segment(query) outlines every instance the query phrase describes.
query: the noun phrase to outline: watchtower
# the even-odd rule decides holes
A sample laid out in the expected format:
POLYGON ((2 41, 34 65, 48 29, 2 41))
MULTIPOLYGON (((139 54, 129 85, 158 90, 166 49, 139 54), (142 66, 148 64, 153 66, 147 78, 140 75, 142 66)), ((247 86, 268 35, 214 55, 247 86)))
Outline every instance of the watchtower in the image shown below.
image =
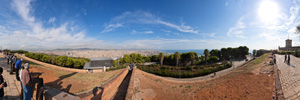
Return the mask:
POLYGON ((288 39, 286 41, 286 48, 288 48, 292 47, 292 40, 288 39))

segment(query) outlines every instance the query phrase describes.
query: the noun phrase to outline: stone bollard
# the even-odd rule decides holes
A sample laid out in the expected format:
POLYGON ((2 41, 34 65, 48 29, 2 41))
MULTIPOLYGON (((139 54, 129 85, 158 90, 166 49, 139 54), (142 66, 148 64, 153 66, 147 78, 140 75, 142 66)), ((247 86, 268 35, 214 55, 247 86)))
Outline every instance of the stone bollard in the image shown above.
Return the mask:
POLYGON ((103 67, 103 72, 106 72, 106 66, 103 67))

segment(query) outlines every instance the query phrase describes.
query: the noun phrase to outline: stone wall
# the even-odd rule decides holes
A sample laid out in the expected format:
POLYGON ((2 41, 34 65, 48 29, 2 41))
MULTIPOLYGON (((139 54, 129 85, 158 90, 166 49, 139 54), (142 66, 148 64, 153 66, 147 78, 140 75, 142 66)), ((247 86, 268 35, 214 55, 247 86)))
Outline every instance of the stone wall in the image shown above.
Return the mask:
POLYGON ((134 95, 135 93, 134 94, 135 90, 134 92, 135 88, 134 90, 135 85, 134 87, 135 83, 134 85, 135 77, 135 72, 136 68, 134 68, 132 72, 132 73, 129 84, 127 91, 127 92, 125 100, 133 100, 134 99, 134 95))
POLYGON ((118 88, 128 73, 128 69, 127 68, 125 69, 119 74, 113 78, 109 80, 105 83, 98 87, 96 87, 91 91, 85 93, 79 94, 77 95, 83 100, 111 100, 114 96, 118 90, 118 88))

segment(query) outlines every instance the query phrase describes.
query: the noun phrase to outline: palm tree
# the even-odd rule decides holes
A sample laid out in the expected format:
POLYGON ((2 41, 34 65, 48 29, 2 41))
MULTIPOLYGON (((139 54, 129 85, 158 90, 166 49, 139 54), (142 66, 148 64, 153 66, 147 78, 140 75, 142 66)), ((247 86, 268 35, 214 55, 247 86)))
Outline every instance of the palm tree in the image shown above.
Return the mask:
POLYGON ((189 55, 189 57, 191 61, 191 64, 192 66, 195 59, 195 54, 192 52, 190 52, 189 55))
POLYGON ((163 64, 163 62, 164 56, 162 52, 159 54, 160 61, 161 67, 163 64))
POLYGON ((205 49, 204 52, 206 64, 207 66, 207 59, 209 55, 209 53, 208 49, 205 49))
POLYGON ((174 55, 176 59, 176 67, 178 67, 179 60, 180 58, 180 54, 177 52, 176 51, 174 55))

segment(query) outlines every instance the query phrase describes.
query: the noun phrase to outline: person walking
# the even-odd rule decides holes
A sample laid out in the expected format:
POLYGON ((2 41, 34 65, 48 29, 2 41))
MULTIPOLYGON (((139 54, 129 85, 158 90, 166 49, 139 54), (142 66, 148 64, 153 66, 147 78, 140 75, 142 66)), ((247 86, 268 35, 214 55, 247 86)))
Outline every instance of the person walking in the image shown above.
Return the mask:
POLYGON ((286 62, 287 58, 287 54, 285 54, 284 64, 286 62))
POLYGON ((16 78, 19 82, 20 81, 19 72, 19 70, 21 67, 23 59, 19 59, 21 60, 17 60, 15 66, 16 78))
POLYGON ((29 72, 29 64, 27 63, 24 64, 24 69, 22 70, 21 77, 23 92, 23 100, 31 100, 32 94, 32 90, 31 86, 33 81, 31 75, 30 76, 31 72, 29 72))

